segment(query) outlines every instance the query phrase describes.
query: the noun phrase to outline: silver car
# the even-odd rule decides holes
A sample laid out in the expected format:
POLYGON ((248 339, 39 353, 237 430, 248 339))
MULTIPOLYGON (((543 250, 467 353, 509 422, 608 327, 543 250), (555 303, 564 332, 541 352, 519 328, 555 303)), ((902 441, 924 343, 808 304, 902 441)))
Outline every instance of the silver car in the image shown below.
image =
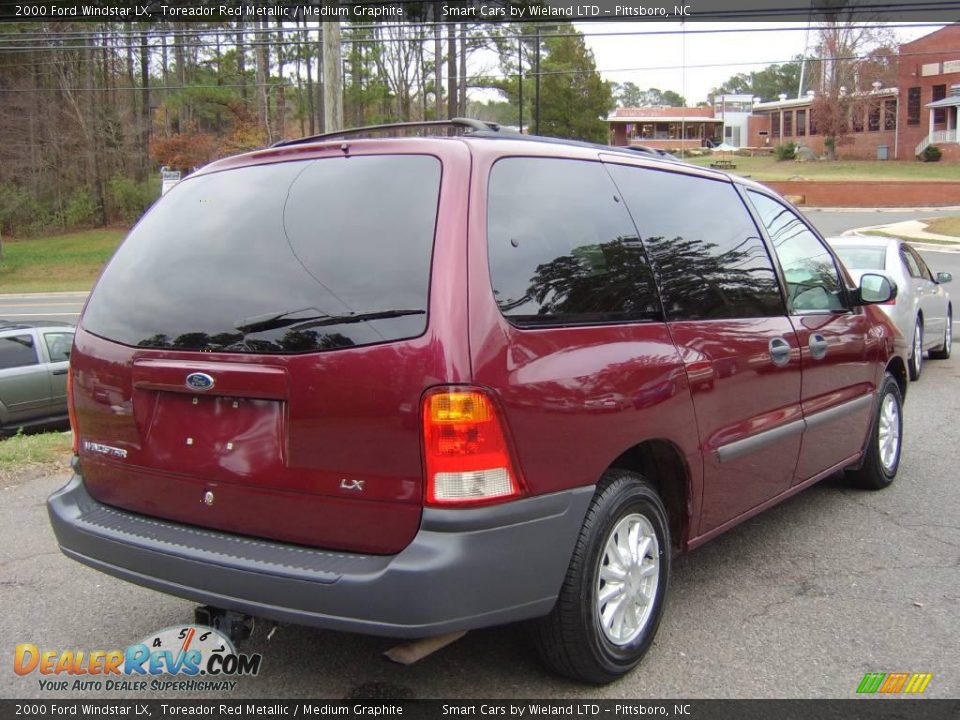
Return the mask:
POLYGON ((65 421, 68 415, 66 386, 69 361, 75 327, 61 323, 19 323, 0 321, 0 432, 11 432, 19 428, 65 421))
POLYGON ((827 239, 856 281, 863 273, 882 271, 896 284, 898 291, 896 298, 888 304, 878 306, 892 319, 904 337, 912 340, 908 368, 911 380, 917 380, 921 375, 924 351, 928 351, 931 358, 946 359, 950 356, 952 341, 952 307, 949 293, 943 285, 952 281, 952 274, 941 271, 934 275, 918 252, 902 239, 852 235, 827 239))

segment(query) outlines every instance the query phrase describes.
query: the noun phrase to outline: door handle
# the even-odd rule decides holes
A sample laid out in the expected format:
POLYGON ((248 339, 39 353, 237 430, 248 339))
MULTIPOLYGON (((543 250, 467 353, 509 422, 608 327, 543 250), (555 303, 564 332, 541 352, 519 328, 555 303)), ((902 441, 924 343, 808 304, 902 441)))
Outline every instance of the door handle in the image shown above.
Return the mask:
POLYGON ((808 345, 811 357, 816 360, 823 359, 827 353, 829 345, 828 341, 821 335, 816 334, 812 334, 809 339, 808 345))
POLYGON ((768 345, 770 357, 774 365, 779 366, 783 366, 789 363, 791 350, 787 341, 782 338, 777 337, 770 340, 768 345))
POLYGON ((51 374, 54 375, 63 375, 67 374, 68 370, 66 369, 56 369, 58 370, 53 370, 51 374))

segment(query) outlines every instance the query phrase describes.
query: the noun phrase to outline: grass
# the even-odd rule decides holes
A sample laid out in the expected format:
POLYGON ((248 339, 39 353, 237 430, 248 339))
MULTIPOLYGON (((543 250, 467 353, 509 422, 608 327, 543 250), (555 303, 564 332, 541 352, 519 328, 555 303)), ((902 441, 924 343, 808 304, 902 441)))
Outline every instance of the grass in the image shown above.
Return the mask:
POLYGON ((62 469, 69 460, 71 449, 70 435, 62 432, 46 432, 30 434, 18 434, 6 439, 0 439, 0 480, 8 480, 32 468, 47 469, 51 472, 62 469))
POLYGON ((923 222, 927 222, 926 232, 943 235, 947 235, 960 238, 960 217, 942 217, 923 222))
POLYGON ((3 256, 0 260, 0 292, 47 292, 81 290, 89 290, 104 264, 110 257, 125 234, 125 230, 109 229, 99 229, 57 236, 29 239, 3 239, 3 256))
POLYGON ((912 160, 898 161, 809 161, 805 162, 779 161, 772 157, 742 157, 731 154, 715 153, 711 156, 705 156, 688 159, 693 164, 708 167, 710 163, 721 157, 733 161, 737 166, 733 174, 746 175, 758 181, 800 179, 811 180, 860 181, 878 180, 927 181, 960 181, 960 165, 946 162, 924 163, 912 160))

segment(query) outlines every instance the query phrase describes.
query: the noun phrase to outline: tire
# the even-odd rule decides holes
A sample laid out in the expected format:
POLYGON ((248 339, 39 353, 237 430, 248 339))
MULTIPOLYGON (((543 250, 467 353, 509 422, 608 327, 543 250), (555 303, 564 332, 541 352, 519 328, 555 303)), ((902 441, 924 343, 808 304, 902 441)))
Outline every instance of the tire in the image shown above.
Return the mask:
POLYGON ((903 432, 903 404, 901 391, 892 375, 886 374, 879 388, 877 407, 872 424, 863 462, 860 468, 854 471, 850 471, 849 476, 855 486, 865 489, 878 490, 888 487, 896 477, 901 455, 903 432))
POLYGON ((661 618, 670 574, 671 542, 667 513, 654 487, 639 474, 619 469, 605 472, 586 516, 557 602, 551 614, 532 623, 534 641, 541 659, 554 672, 572 679, 593 684, 604 684, 623 676, 637 666, 651 645, 661 618), (633 550, 625 563, 617 552, 617 546, 630 545, 633 532, 638 532, 633 550), (627 572, 626 582, 613 581, 624 566, 627 572), (637 552, 642 547, 646 549, 640 562, 636 562, 637 552), (601 603, 602 594, 611 594, 607 602, 601 603), (625 607, 621 613, 616 613, 616 607, 625 607))
POLYGON ((913 344, 911 356, 908 361, 908 367, 909 377, 911 381, 915 381, 919 379, 922 371, 923 353, 923 324, 922 320, 918 315, 915 325, 915 330, 913 338, 913 344))
POLYGON ((952 312, 948 311, 946 322, 946 326, 944 334, 944 341, 940 348, 930 351, 928 356, 932 359, 949 359, 951 355, 952 343, 952 312))

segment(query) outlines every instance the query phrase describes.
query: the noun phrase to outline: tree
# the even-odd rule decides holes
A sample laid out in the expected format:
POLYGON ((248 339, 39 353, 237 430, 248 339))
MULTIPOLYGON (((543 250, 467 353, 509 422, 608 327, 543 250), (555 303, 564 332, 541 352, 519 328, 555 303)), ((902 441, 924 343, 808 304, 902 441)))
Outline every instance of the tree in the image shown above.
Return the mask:
POLYGON ((868 93, 874 83, 889 85, 895 78, 897 52, 894 45, 895 38, 889 29, 849 18, 825 23, 818 32, 818 59, 811 64, 811 72, 819 86, 811 111, 811 118, 823 136, 828 159, 835 159, 837 148, 850 142, 849 134, 855 124, 852 120, 862 118, 874 100, 868 93))
POLYGON ((662 91, 657 88, 642 90, 632 82, 628 81, 621 84, 612 83, 612 91, 618 107, 659 107, 663 106, 674 107, 684 107, 687 100, 681 95, 671 90, 662 91))
POLYGON ((622 84, 614 84, 613 92, 616 102, 619 107, 639 107, 643 105, 644 97, 644 91, 639 88, 636 84, 630 81, 627 81, 622 84))
POLYGON ((541 65, 541 99, 540 128, 543 135, 601 142, 607 141, 608 130, 605 118, 612 102, 611 84, 602 79, 597 71, 593 54, 586 46, 582 35, 570 26, 563 36, 545 38, 547 53, 541 65))
POLYGON ((739 73, 733 76, 720 86, 712 90, 708 96, 711 104, 716 96, 724 94, 749 94, 767 101, 776 99, 781 93, 785 93, 789 96, 802 93, 800 86, 801 65, 804 57, 797 55, 792 62, 780 64, 773 64, 761 70, 748 73, 739 73))

